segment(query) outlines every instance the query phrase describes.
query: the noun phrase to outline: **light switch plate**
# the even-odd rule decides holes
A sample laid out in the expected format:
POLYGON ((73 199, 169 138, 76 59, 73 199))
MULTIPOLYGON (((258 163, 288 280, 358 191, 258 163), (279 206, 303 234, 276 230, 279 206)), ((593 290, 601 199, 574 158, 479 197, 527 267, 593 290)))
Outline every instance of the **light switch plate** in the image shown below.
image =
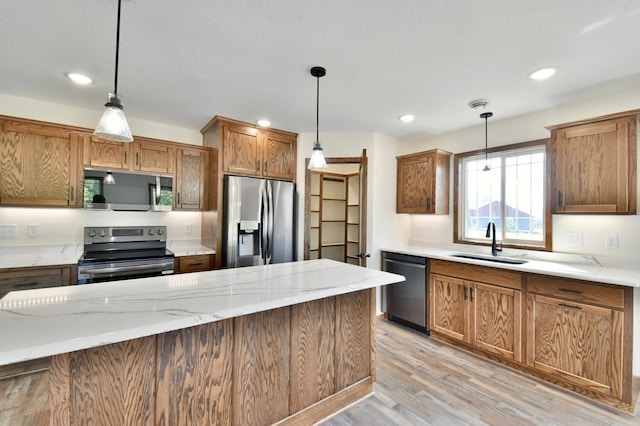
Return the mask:
POLYGON ((17 225, 13 224, 2 224, 4 225, 0 225, 0 238, 5 239, 15 239, 17 236, 17 225))
POLYGON ((568 245, 572 245, 579 246, 583 245, 583 234, 580 232, 567 232, 566 235, 566 241, 568 245))

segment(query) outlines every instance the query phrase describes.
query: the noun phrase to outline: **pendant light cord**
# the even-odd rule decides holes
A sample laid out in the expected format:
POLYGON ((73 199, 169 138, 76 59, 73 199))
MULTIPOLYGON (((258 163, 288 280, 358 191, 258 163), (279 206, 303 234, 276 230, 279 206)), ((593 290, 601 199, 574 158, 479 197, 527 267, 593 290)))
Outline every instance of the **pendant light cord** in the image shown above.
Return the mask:
POLYGON ((488 117, 489 116, 485 115, 485 164, 487 167, 488 163, 488 136, 487 121, 488 117))
POLYGON ((490 168, 488 164, 488 127, 487 120, 488 118, 493 116, 493 113, 489 112, 488 112, 480 114, 480 118, 484 118, 485 122, 485 166, 483 170, 489 172, 490 168))
POLYGON ((317 76, 317 92, 316 119, 316 144, 319 144, 319 84, 320 76, 317 76))
POLYGON ((120 30, 120 26, 121 6, 122 0, 118 0, 117 22, 116 41, 115 67, 114 90, 114 94, 117 95, 118 89, 117 91, 118 85, 118 75, 119 53, 119 46, 120 30))

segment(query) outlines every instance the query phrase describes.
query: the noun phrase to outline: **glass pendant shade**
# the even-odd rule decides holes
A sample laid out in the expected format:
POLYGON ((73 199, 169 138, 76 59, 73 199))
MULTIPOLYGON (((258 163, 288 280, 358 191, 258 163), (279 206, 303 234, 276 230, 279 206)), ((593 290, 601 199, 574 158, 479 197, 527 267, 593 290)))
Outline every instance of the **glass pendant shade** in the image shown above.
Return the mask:
POLYGON ((115 179, 112 173, 108 171, 103 179, 103 183, 105 184, 112 185, 116 183, 115 179))
POLYGON ((308 169, 327 169, 327 164, 323 154, 323 150, 319 143, 320 142, 316 142, 314 146, 310 160, 308 165, 308 169))
POLYGON ((123 111, 122 100, 118 95, 109 92, 108 97, 108 101, 105 105, 106 108, 94 132, 95 136, 106 139, 123 142, 132 142, 133 138, 130 129, 123 111))

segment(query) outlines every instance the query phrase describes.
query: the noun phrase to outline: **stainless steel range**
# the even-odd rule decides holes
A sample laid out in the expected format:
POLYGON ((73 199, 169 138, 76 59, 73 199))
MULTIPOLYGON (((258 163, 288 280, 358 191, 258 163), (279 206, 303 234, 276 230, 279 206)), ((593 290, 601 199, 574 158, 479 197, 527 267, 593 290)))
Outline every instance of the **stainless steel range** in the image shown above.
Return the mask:
POLYGON ((86 284, 110 281, 172 274, 174 270, 174 254, 166 248, 166 226, 137 226, 133 227, 84 227, 84 253, 78 263, 78 284, 86 284))

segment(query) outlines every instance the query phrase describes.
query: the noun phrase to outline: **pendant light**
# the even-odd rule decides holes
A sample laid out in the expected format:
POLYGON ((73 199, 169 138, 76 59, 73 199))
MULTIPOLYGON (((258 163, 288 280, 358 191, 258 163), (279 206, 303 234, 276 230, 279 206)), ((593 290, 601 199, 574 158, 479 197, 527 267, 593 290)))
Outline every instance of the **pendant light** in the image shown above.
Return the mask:
POLYGON ((485 119, 485 166, 482 171, 489 171, 490 169, 488 161, 488 140, 487 123, 487 119, 493 116, 493 113, 489 112, 484 113, 480 114, 480 117, 485 119))
POLYGON ((108 93, 107 99, 106 108, 93 134, 105 139, 123 142, 132 142, 133 138, 128 124, 123 111, 122 99, 117 93, 118 75, 119 45, 120 31, 120 24, 121 6, 122 0, 118 0, 117 22, 116 41, 115 68, 114 89, 114 93, 108 93))
POLYGON ((313 66, 310 71, 311 75, 317 78, 317 83, 316 122, 316 139, 310 160, 308 167, 308 169, 327 169, 327 164, 323 154, 323 150, 319 141, 319 79, 326 75, 326 69, 319 66, 313 66))
POLYGON ((107 172, 104 178, 103 179, 103 183, 108 185, 112 185, 116 183, 115 179, 112 173, 113 172, 107 172))

